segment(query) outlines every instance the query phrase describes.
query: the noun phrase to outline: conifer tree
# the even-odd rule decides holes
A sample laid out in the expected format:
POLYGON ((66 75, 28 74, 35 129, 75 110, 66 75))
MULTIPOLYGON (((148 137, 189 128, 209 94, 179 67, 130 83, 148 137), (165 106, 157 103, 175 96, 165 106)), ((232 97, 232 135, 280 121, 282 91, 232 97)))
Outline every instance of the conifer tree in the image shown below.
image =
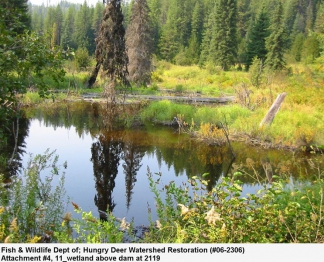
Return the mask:
POLYGON ((321 4, 320 2, 317 12, 317 14, 314 26, 314 30, 315 32, 320 34, 324 34, 324 2, 322 2, 321 4))
POLYGON ((152 37, 151 24, 149 18, 149 9, 146 0, 135 0, 132 9, 132 13, 128 27, 126 33, 126 45, 128 52, 129 63, 128 67, 129 75, 129 80, 139 85, 143 84, 145 85, 150 82, 152 67, 151 69, 152 45, 152 37))
POLYGON ((303 33, 299 33, 296 35, 291 48, 291 53, 297 62, 300 62, 301 60, 303 48, 305 38, 303 33))
POLYGON ((100 29, 99 35, 96 39, 96 49, 95 54, 97 63, 88 82, 88 86, 91 87, 95 83, 100 67, 102 67, 103 73, 110 81, 110 82, 105 91, 107 94, 111 90, 115 89, 117 85, 120 85, 128 87, 129 83, 127 79, 128 71, 127 67, 128 63, 128 58, 126 50, 125 37, 125 30, 123 24, 123 16, 120 1, 118 0, 111 0, 106 4, 100 29))
POLYGON ((270 27, 271 33, 266 40, 266 47, 267 49, 266 64, 271 70, 279 71, 285 68, 285 60, 284 55, 287 44, 287 39, 285 30, 283 22, 283 9, 282 5, 280 1, 278 1, 276 10, 274 12, 270 27))
POLYGON ((74 6, 70 6, 72 7, 69 7, 63 24, 63 30, 61 40, 61 46, 65 49, 69 48, 67 47, 73 48, 77 48, 73 39, 74 29, 74 23, 75 11, 76 13, 74 6))
POLYGON ((94 9, 94 12, 92 20, 92 28, 94 31, 96 37, 98 37, 100 29, 100 28, 104 6, 102 3, 98 2, 97 3, 94 9))
POLYGON ((222 67, 223 70, 228 70, 230 66, 234 64, 236 59, 238 42, 237 39, 237 5, 236 0, 217 0, 216 4, 209 18, 207 27, 204 35, 204 39, 202 55, 203 56, 202 60, 206 60, 222 67))
POLYGON ((94 32, 91 27, 91 21, 92 19, 91 12, 88 6, 86 0, 78 12, 77 12, 75 20, 74 40, 78 47, 82 47, 87 48, 90 54, 93 54, 95 49, 94 32))
POLYGON ((153 50, 155 53, 158 49, 158 45, 161 32, 161 25, 160 21, 161 11, 161 4, 160 0, 148 0, 149 12, 150 20, 152 24, 152 36, 153 46, 153 50))
POLYGON ((158 48, 162 59, 164 59, 168 61, 172 61, 180 49, 180 40, 179 42, 180 37, 177 26, 178 13, 177 0, 171 0, 169 4, 166 20, 165 24, 162 26, 161 31, 161 35, 158 48))
POLYGON ((269 19, 265 11, 265 9, 262 9, 256 20, 253 24, 251 29, 248 35, 246 57, 245 66, 246 64, 246 70, 248 70, 250 65, 251 65, 254 58, 255 57, 259 58, 263 64, 266 58, 267 50, 265 45, 266 39, 269 35, 269 19))

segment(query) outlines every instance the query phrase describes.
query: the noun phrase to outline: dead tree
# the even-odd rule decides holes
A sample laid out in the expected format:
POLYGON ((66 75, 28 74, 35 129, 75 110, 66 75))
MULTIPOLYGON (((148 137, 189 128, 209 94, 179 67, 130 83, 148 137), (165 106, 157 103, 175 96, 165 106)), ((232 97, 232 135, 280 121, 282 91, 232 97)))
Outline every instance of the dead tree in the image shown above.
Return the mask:
MULTIPOLYGON (((109 83, 106 88, 115 89, 116 85, 126 86, 130 86, 130 85, 127 79, 128 72, 127 68, 128 62, 128 58, 126 50, 125 37, 125 29, 123 25, 123 17, 120 0, 111 0, 108 1, 104 11, 101 25, 98 37, 96 39, 96 49, 95 54, 97 62, 96 66, 92 72, 90 79, 88 81, 88 87, 91 88, 95 82, 100 69, 101 68, 104 76, 108 77, 109 83)), ((106 89, 105 93, 109 93, 106 89)))
POLYGON ((273 103, 269 110, 263 119, 260 124, 260 127, 263 127, 267 125, 270 126, 272 123, 274 119, 280 108, 281 104, 284 100, 286 96, 286 92, 279 94, 276 99, 273 103))

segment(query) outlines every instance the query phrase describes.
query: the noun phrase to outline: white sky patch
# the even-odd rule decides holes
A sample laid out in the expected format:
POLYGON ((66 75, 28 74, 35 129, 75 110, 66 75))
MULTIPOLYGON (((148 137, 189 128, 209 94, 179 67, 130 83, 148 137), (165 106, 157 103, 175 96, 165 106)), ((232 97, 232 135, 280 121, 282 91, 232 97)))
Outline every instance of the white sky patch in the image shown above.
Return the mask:
MULTIPOLYGON (((60 4, 61 0, 30 0, 28 1, 34 5, 40 5, 44 4, 45 6, 49 5, 53 5, 56 6, 59 2, 60 4)), ((86 1, 89 7, 90 6, 92 5, 95 6, 97 2, 102 2, 102 0, 86 0, 86 1)), ((83 4, 85 0, 68 0, 68 2, 73 3, 79 4, 83 4)))

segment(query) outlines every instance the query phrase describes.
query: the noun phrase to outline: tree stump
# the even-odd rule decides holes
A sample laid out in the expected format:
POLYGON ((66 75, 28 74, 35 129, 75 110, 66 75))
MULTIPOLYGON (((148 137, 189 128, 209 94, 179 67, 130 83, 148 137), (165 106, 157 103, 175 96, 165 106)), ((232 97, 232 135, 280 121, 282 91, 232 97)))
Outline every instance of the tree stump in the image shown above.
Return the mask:
POLYGON ((260 127, 262 127, 266 125, 269 126, 271 125, 274 119, 274 118, 278 112, 280 108, 281 104, 284 100, 287 95, 285 91, 284 93, 279 94, 276 99, 273 103, 272 105, 263 119, 260 124, 260 127))

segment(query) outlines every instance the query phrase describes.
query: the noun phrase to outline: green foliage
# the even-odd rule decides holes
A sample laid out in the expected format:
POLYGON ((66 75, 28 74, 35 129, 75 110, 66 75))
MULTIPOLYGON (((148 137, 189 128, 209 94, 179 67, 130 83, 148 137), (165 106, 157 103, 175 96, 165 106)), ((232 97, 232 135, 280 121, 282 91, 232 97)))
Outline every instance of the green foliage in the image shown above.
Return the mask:
POLYGON ((93 216, 91 212, 87 212, 83 211, 78 205, 72 202, 76 214, 81 214, 81 219, 73 219, 71 213, 66 213, 64 217, 62 222, 60 231, 55 232, 55 236, 60 243, 122 243, 124 238, 124 232, 129 232, 131 236, 132 226, 125 221, 125 219, 117 220, 112 214, 108 212, 105 220, 100 220, 93 216))
POLYGON ((90 66, 91 62, 91 58, 90 57, 87 49, 85 48, 78 48, 75 54, 74 60, 79 71, 80 70, 85 69, 90 66))
POLYGON ((323 181, 321 172, 314 185, 294 187, 292 191, 286 189, 285 182, 277 176, 273 176, 274 181, 268 185, 264 185, 257 193, 242 195, 242 183, 238 178, 245 170, 235 170, 230 177, 223 177, 212 190, 207 191, 208 181, 203 178, 192 177, 187 185, 178 187, 172 182, 160 189, 161 173, 156 180, 148 169, 148 175, 151 189, 155 196, 158 219, 154 225, 151 221, 150 231, 143 241, 151 243, 268 243, 309 243, 320 242, 324 241, 323 220, 323 211, 321 207, 323 203, 323 181), (166 196, 162 200, 162 195, 166 196))
POLYGON ((51 236, 54 231, 59 231, 60 227, 61 219, 63 215, 65 204, 64 173, 59 176, 58 156, 54 155, 55 151, 51 152, 48 149, 44 154, 35 156, 29 160, 28 165, 24 170, 23 174, 23 178, 13 178, 11 185, 5 184, 2 176, 1 178, 1 187, 0 206, 2 209, 0 216, 1 225, 3 225, 1 242, 5 241, 13 243, 22 243, 30 240, 36 238, 40 239, 46 236, 51 236), (52 183, 57 180, 57 185, 54 187, 52 183), (13 231, 12 226, 13 223, 17 225, 13 231))
POLYGON ((220 66, 224 70, 229 70, 230 66, 236 62, 237 49, 238 45, 237 36, 237 2, 234 0, 228 1, 220 0, 216 1, 216 2, 212 12, 211 12, 209 17, 207 26, 204 35, 202 46, 202 56, 200 62, 202 65, 206 62, 211 62, 215 64, 220 66))
POLYGON ((305 38, 303 33, 298 33, 300 34, 297 34, 293 42, 291 49, 291 53, 297 62, 300 62, 302 57, 302 53, 304 44, 305 38))
POLYGON ((80 10, 76 14, 74 25, 73 37, 74 41, 78 47, 88 48, 87 49, 90 54, 93 54, 95 50, 94 31, 91 27, 92 10, 90 10, 89 6, 88 6, 86 1, 84 1, 84 2, 81 6, 80 10))
POLYGON ((315 59, 319 57, 320 55, 320 44, 315 34, 312 34, 307 37, 304 42, 303 51, 302 53, 303 59, 306 63, 311 63, 315 61, 315 59))
POLYGON ((270 36, 266 40, 266 44, 267 54, 265 64, 272 70, 276 71, 280 71, 285 68, 285 64, 286 64, 285 60, 284 55, 287 45, 287 37, 283 22, 283 9, 282 4, 279 0, 277 7, 274 12, 272 19, 270 28, 271 32, 270 36))
POLYGON ((250 66, 249 72, 251 84, 256 87, 259 87, 261 83, 262 80, 263 66, 262 60, 257 57, 254 57, 252 63, 251 68, 250 66))
MULTIPOLYGON (((215 46, 215 37, 222 34, 221 30, 215 31, 216 27, 220 29, 224 28, 225 22, 229 22, 228 18, 216 23, 215 18, 209 19, 213 14, 216 1, 178 0, 147 0, 149 8, 149 18, 152 23, 152 48, 156 56, 180 64, 189 64, 196 63, 200 59, 201 64, 205 63, 210 53, 215 51, 210 49, 210 45, 215 46), (201 49, 203 53, 199 59, 201 49), (195 49, 196 45, 200 48, 195 49)), ((53 34, 53 26, 55 22, 57 26, 55 37, 64 49, 68 46, 72 48, 86 47, 89 53, 93 55, 95 39, 99 34, 100 27, 104 5, 100 2, 93 6, 87 6, 86 2, 81 5, 63 2, 55 6, 31 6, 32 29, 39 33, 44 33, 48 35, 48 44, 50 44, 53 34)), ((283 2, 283 18, 282 22, 289 41, 287 47, 291 47, 296 34, 301 33, 305 35, 310 31, 320 32, 323 24, 323 3, 319 0, 305 1, 288 0, 283 2)), ((278 7, 277 1, 261 1, 237 0, 237 35, 240 43, 239 58, 239 63, 245 63, 244 58, 246 52, 245 48, 250 44, 251 37, 258 21, 258 16, 263 12, 269 14, 269 18, 274 17, 270 12, 278 7)), ((130 16, 134 1, 121 1, 122 11, 124 16, 123 25, 127 28, 130 24, 130 16)), ((249 48, 252 53, 248 58, 247 64, 251 63, 253 58, 256 54, 252 51, 260 52, 259 48, 263 46, 263 36, 255 39, 254 50, 249 48)), ((26 0, 18 0, 12 1, 4 0, 5 5, 14 3, 20 7, 22 3, 24 7, 20 15, 21 19, 27 9, 26 0)), ((15 12, 2 12, 4 17, 10 16, 15 12)), ((20 19, 22 29, 30 27, 20 19)), ((266 32, 260 30, 255 30, 256 35, 261 35, 266 32)), ((233 1, 225 1, 225 6, 229 7, 233 1)), ((229 16, 224 18, 231 17, 232 13, 228 10, 229 16)), ((213 57, 211 61, 215 63, 216 61, 213 57)), ((226 40, 222 37, 221 42, 226 40)))
POLYGON ((250 66, 253 62, 253 59, 256 57, 262 61, 260 62, 264 62, 266 57, 267 52, 265 44, 266 40, 266 39, 269 35, 269 19, 267 14, 263 8, 256 20, 253 24, 251 29, 248 35, 247 45, 246 58, 245 64, 246 66, 246 70, 248 70, 250 66))
POLYGON ((62 68, 62 61, 67 53, 57 49, 50 49, 44 38, 34 33, 29 34, 27 33, 16 35, 13 31, 16 25, 18 28, 20 24, 12 24, 12 28, 6 28, 4 24, 0 22, 0 103, 1 107, 0 111, 0 122, 5 124, 6 119, 16 111, 17 103, 17 94, 24 94, 29 87, 36 89, 42 97, 49 95, 48 88, 44 80, 44 76, 51 78, 58 85, 63 78, 65 72, 62 68))
POLYGON ((26 30, 30 30, 31 23, 31 19, 30 14, 28 8, 28 0, 2 0, 0 4, 0 14, 1 12, 0 19, 1 23, 5 23, 4 24, 7 29, 11 29, 12 32, 16 34, 21 34, 26 30))

